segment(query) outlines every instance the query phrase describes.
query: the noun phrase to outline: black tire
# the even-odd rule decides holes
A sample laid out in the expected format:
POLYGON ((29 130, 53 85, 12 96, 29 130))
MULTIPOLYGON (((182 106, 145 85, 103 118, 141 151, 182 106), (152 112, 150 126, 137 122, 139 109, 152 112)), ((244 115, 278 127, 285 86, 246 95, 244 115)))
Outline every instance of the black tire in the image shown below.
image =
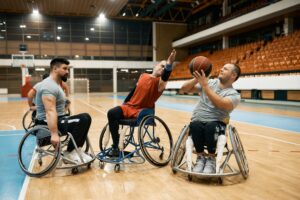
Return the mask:
POLYGON ((102 130, 100 136, 99 141, 99 145, 100 151, 104 151, 106 149, 103 144, 103 141, 106 130, 108 127, 108 123, 107 123, 102 130))
POLYGON ((24 129, 26 132, 30 129, 34 127, 35 123, 34 123, 36 112, 37 111, 33 111, 29 109, 24 115, 22 120, 22 124, 24 129))
POLYGON ((230 126, 229 129, 229 133, 232 146, 239 168, 244 179, 247 179, 249 174, 249 169, 247 160, 244 149, 237 131, 235 127, 230 126))
MULTIPOLYGON (((108 125, 108 123, 107 123, 102 130, 100 135, 99 142, 99 146, 100 152, 101 152, 111 147, 111 146, 104 147, 103 141, 105 133, 107 128, 109 128, 108 125)), ((126 134, 125 137, 124 149, 125 149, 131 139, 132 135, 131 133, 131 129, 130 127, 129 134, 126 134)), ((110 140, 112 140, 111 135, 109 136, 110 138, 110 140)))
POLYGON ((184 157, 186 149, 185 141, 187 140, 189 133, 189 127, 187 124, 182 130, 175 145, 171 162, 171 166, 172 168, 178 166, 182 161, 184 157))
POLYGON ((138 132, 138 136, 139 144, 141 145, 141 149, 144 156, 152 165, 161 167, 162 166, 166 166, 169 162, 171 160, 173 145, 173 141, 171 133, 168 127, 164 121, 158 117, 156 116, 149 115, 149 116, 144 117, 139 126, 138 132), (161 124, 164 129, 164 133, 163 137, 159 137, 155 131, 155 130, 160 128, 161 124), (165 137, 166 137, 168 141, 166 144, 161 145, 164 138, 165 137), (149 141, 145 141, 145 136, 149 136, 149 141), (152 134, 150 133, 149 132, 148 128, 152 128, 152 134), (154 157, 153 153, 156 153, 156 156, 154 157))
POLYGON ((28 176, 33 177, 41 177, 51 172, 56 166, 60 158, 61 147, 60 143, 57 148, 54 148, 52 144, 43 146, 44 147, 40 147, 37 142, 36 132, 41 129, 49 132, 49 130, 45 128, 39 127, 35 127, 28 131, 22 138, 18 148, 18 161, 21 168, 28 176), (32 156, 38 156, 42 155, 42 157, 38 159, 32 159, 32 156), (43 157, 42 153, 43 154, 47 153, 47 158, 43 157), (39 151, 39 153, 35 152, 39 151))

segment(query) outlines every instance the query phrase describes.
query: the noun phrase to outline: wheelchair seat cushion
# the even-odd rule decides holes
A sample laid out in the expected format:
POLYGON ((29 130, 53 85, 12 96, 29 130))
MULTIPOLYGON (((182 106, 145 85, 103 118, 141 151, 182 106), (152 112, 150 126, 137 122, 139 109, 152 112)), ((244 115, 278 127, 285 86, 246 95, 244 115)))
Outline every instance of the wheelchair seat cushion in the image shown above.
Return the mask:
POLYGON ((122 125, 135 126, 136 120, 135 118, 130 118, 132 119, 121 119, 119 122, 120 125, 122 125))

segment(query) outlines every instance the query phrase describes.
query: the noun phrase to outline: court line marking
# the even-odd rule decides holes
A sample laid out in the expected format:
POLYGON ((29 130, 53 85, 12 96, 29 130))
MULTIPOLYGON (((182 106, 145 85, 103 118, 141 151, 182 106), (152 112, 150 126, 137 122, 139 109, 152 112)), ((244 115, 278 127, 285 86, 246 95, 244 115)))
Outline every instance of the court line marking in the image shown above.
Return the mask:
POLYGON ((12 125, 0 123, 0 125, 8 126, 9 127, 13 129, 11 130, 16 130, 16 127, 12 125))
POLYGON ((25 135, 24 134, 24 133, 22 134, 2 134, 4 135, 0 134, 0 137, 15 136, 25 135))
POLYGON ((293 145, 300 146, 300 144, 292 142, 287 141, 273 137, 272 137, 261 135, 250 133, 245 133, 244 131, 239 133, 242 135, 247 135, 260 137, 265 138, 270 140, 274 140, 275 141, 284 143, 293 145))
POLYGON ((274 129, 280 131, 282 132, 280 133, 286 134, 290 134, 286 132, 289 132, 295 134, 299 134, 300 132, 293 131, 289 130, 282 129, 268 126, 260 125, 255 124, 247 122, 236 120, 231 120, 229 121, 234 121, 240 123, 242 123, 250 125, 259 126, 261 127, 274 129))
POLYGON ((25 179, 23 183, 22 188, 19 195, 18 200, 24 200, 26 195, 29 183, 30 178, 27 174, 25 177, 25 179))
POLYGON ((77 100, 84 104, 92 108, 101 113, 105 115, 107 115, 107 113, 101 110, 100 110, 94 106, 88 103, 87 103, 80 99, 77 100))
MULTIPOLYGON (((272 137, 265 136, 261 135, 245 133, 240 133, 246 135, 250 135, 254 136, 261 137, 272 140, 279 142, 290 144, 298 146, 300 146, 300 144, 295 143, 291 142, 290 142, 276 138, 272 137)), ((80 101, 84 104, 106 115, 106 113, 104 111, 100 110, 93 106, 88 103, 82 101, 82 100, 78 100, 80 101)), ((252 125, 259 126, 261 125, 257 125, 245 122, 241 122, 244 123, 250 124, 252 125)), ((162 108, 164 109, 168 109, 177 111, 179 110, 167 108, 162 108)), ((286 130, 278 129, 279 128, 274 128, 272 129, 277 129, 283 131, 288 131, 286 130)), ((273 127, 263 126, 262 127, 272 128, 273 127)), ((290 131, 290 132, 294 133, 298 133, 296 132, 290 131)), ((191 113, 187 111, 182 111, 182 112, 186 112, 191 113)), ((237 120, 233 120, 231 121, 235 121, 237 120)), ((239 122, 241 121, 236 121, 239 122)))
MULTIPOLYGON (((289 132, 295 134, 299 134, 300 132, 299 132, 288 130, 277 128, 272 127, 268 126, 253 124, 254 123, 245 122, 237 120, 230 119, 232 120, 229 121, 234 121, 236 122, 243 123, 251 125, 263 127, 265 128, 269 128, 281 131, 281 133, 285 134, 289 134, 290 133, 286 133, 289 132)), ((163 109, 167 109, 172 110, 179 112, 191 113, 189 114, 193 113, 189 111, 178 110, 170 108, 163 107, 161 106, 157 106, 163 109)))

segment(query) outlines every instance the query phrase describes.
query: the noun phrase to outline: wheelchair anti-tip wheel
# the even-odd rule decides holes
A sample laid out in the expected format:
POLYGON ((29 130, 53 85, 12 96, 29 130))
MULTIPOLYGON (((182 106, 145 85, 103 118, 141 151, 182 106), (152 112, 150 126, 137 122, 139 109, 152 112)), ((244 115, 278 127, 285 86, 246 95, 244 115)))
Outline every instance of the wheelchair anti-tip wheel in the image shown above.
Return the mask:
POLYGON ((157 166, 164 166, 168 164, 171 158, 173 145, 173 141, 171 133, 168 127, 164 121, 158 117, 153 115, 149 115, 144 117, 139 126, 138 132, 138 136, 139 144, 141 145, 141 149, 144 156, 152 165, 157 166))
POLYGON ((24 128, 26 132, 30 129, 34 127, 35 123, 34 122, 36 116, 36 112, 35 110, 33 111, 29 109, 24 115, 22 121, 23 128, 24 128))
POLYGON ((61 147, 60 143, 55 148, 50 141, 51 135, 49 131, 46 127, 36 126, 28 131, 22 138, 18 148, 18 159, 21 169, 28 175, 32 177, 40 177, 45 175, 50 172, 54 169, 58 162, 60 157, 61 147))
POLYGON ((247 160, 244 149, 242 144, 238 133, 235 127, 229 126, 229 134, 232 146, 239 168, 244 179, 247 179, 249 174, 249 169, 247 160))

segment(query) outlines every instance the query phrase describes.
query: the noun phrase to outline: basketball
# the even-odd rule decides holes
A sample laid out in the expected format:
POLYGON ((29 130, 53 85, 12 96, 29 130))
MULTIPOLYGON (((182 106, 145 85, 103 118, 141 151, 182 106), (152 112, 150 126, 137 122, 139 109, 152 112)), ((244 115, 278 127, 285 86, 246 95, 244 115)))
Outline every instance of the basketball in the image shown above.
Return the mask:
POLYGON ((198 56, 194 58, 193 58, 189 64, 189 68, 192 75, 194 71, 198 71, 201 75, 201 70, 203 70, 207 78, 211 72, 212 70, 212 64, 208 58, 203 56, 198 56))

